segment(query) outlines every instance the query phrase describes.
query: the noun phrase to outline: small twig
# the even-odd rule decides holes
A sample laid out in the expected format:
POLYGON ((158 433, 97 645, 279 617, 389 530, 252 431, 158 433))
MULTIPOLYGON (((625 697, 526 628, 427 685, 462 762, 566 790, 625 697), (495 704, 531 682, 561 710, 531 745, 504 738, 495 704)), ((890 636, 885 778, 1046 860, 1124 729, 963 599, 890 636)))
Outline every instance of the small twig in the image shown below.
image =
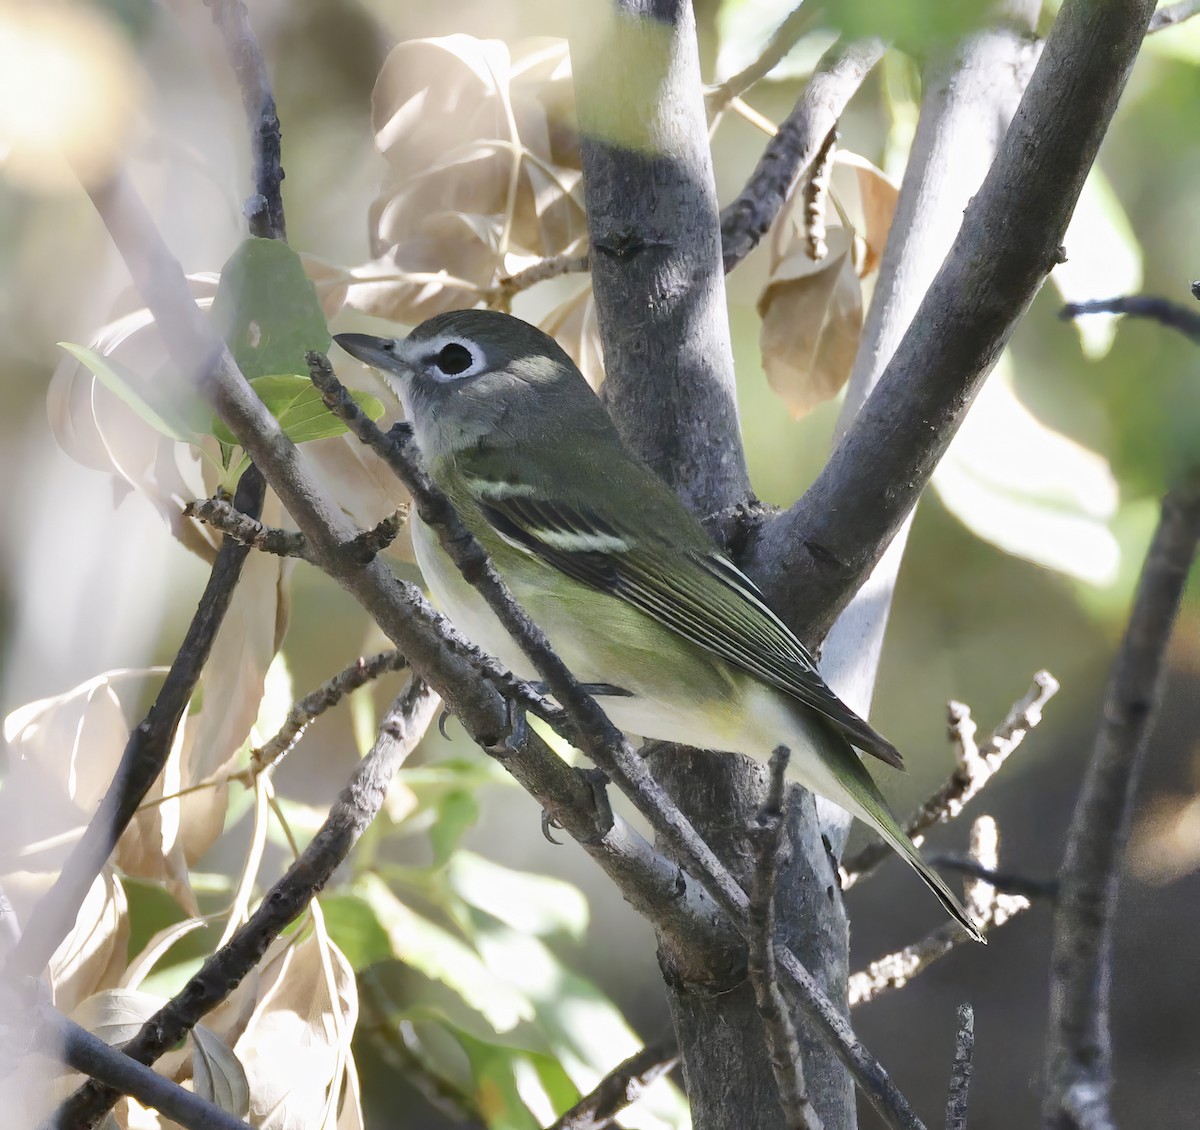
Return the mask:
POLYGON ((775 888, 784 845, 786 770, 790 757, 788 748, 780 745, 773 753, 769 761, 770 779, 766 801, 759 812, 758 825, 750 830, 750 841, 755 860, 748 911, 748 971, 759 1015, 762 1020, 769 1056, 787 1126, 799 1130, 822 1130, 822 1123, 810 1101, 805 1083, 801 1050, 788 1005, 779 985, 775 955, 775 888))
POLYGON ((821 6, 809 0, 796 6, 772 35, 759 57, 742 70, 706 92, 705 99, 710 122, 714 122, 729 104, 766 76, 785 58, 800 39, 817 21, 822 13, 821 6))
POLYGON ((393 649, 367 658, 360 657, 353 663, 298 701, 290 710, 280 730, 261 746, 251 751, 251 770, 256 773, 276 764, 294 747, 309 724, 320 715, 337 704, 343 697, 388 672, 403 670, 408 662, 397 650, 393 649))
POLYGON ((1149 23, 1147 34, 1158 32, 1174 26, 1200 13, 1200 0, 1180 0, 1180 2, 1164 6, 1155 11, 1149 23))
POLYGON ((1109 676, 1101 723, 1080 795, 1072 817, 1060 877, 1051 959, 1051 986, 1046 1065, 1048 1082, 1043 1108, 1043 1125, 1056 1128, 1105 1126, 1112 1120, 1107 1105, 1112 1073, 1112 1050, 1108 1016, 1111 984, 1112 929, 1118 887, 1119 867, 1125 848, 1134 795, 1163 681, 1166 650, 1200 536, 1200 469, 1195 469, 1163 499, 1161 516, 1143 566, 1129 623, 1109 676))
MULTIPOLYGON (((957 768, 942 786, 906 821, 905 831, 919 847, 926 832, 935 825, 956 818, 991 779, 1032 729, 1040 723, 1044 706, 1059 691, 1059 682, 1044 669, 1035 675, 1031 689, 1017 702, 983 745, 977 746, 975 740, 976 726, 966 705, 951 701, 947 706, 949 728, 956 747, 957 768)), ((892 855, 891 849, 879 841, 873 841, 842 864, 843 888, 848 889, 892 855)))
POLYGON ((948 1093, 945 1125, 947 1130, 966 1130, 967 1122, 968 1093, 971 1074, 974 1044, 974 1013, 970 1004, 961 1004, 958 1009, 958 1027, 956 1035, 954 1057, 948 1093))
POLYGON ((48 1004, 36 1006, 29 1020, 35 1034, 34 1050, 64 1063, 75 1070, 117 1088, 120 1092, 131 1096, 144 1106, 157 1110, 189 1130, 247 1130, 247 1123, 102 1041, 48 1004))
MULTIPOLYGON (((218 497, 190 501, 184 508, 184 515, 206 523, 247 546, 277 556, 312 560, 307 541, 302 533, 268 525, 238 511, 228 499, 218 497)), ((362 532, 345 544, 345 548, 357 562, 367 563, 394 541, 408 514, 408 505, 403 505, 370 529, 362 532)))
POLYGON ((1191 309, 1160 297, 1145 295, 1132 295, 1105 299, 1097 299, 1065 304, 1059 312, 1060 319, 1066 321, 1091 314, 1104 313, 1149 319, 1183 334, 1191 341, 1200 344, 1200 316, 1191 309))
MULTIPOLYGON (((305 909, 331 877, 380 808, 392 778, 420 740, 437 710, 437 696, 416 678, 394 702, 381 723, 375 745, 354 770, 313 839, 228 943, 208 958, 182 991, 155 1014, 122 1050, 141 1063, 150 1063, 184 1036, 202 1017, 223 1001, 259 961, 276 936, 305 909)), ((91 1080, 76 1090, 59 1109, 55 1124, 64 1130, 92 1124, 116 1101, 120 1092, 91 1080)))
POLYGON ((981 880, 995 888, 999 893, 1023 896, 1032 902, 1041 899, 1053 899, 1057 897, 1058 883, 1057 879, 1037 879, 1009 873, 1001 873, 983 866, 974 860, 953 855, 935 855, 929 857, 929 863, 943 869, 957 872, 965 876, 981 880))
POLYGON ((193 500, 186 504, 183 511, 184 516, 193 518, 215 528, 244 546, 281 557, 307 558, 306 541, 303 534, 270 526, 238 510, 229 499, 218 497, 193 500))
POLYGON ((650 1044, 624 1061, 611 1071, 586 1095, 556 1120, 547 1130, 604 1130, 611 1125, 618 1114, 637 1100, 648 1086, 673 1069, 679 1060, 679 1051, 673 1038, 656 1044, 650 1044))
POLYGON ((255 192, 244 204, 244 213, 251 235, 287 241, 281 189, 284 173, 281 162, 281 130, 264 57, 250 24, 247 9, 242 0, 204 0, 212 9, 214 22, 222 34, 226 50, 237 78, 251 134, 251 151, 255 192))
MULTIPOLYGON (((72 851, 52 889, 35 904, 19 941, 7 956, 3 971, 10 976, 38 976, 74 923, 85 896, 166 763, 175 731, 191 698, 229 604, 249 550, 230 538, 222 544, 196 611, 154 703, 141 723, 131 732, 113 778, 98 809, 72 851)), ((257 513, 265 496, 265 483, 253 466, 240 479, 235 502, 240 510, 257 513)))
POLYGON ((560 254, 546 258, 510 276, 501 277, 487 295, 488 305, 507 311, 511 308, 512 298, 518 293, 540 282, 571 273, 583 273, 588 271, 590 263, 588 253, 581 254, 560 254))
MULTIPOLYGON (((849 980, 849 1000, 852 1007, 868 1002, 888 991, 901 988, 968 938, 967 933, 955 922, 946 922, 937 927, 923 938, 900 950, 871 963, 866 970, 852 974, 849 980)), ((986 932, 1003 925, 1032 904, 1020 895, 999 892, 983 879, 974 879, 966 884, 966 907, 981 930, 986 932)), ((998 863, 998 834, 995 822, 990 816, 982 816, 973 824, 971 838, 971 856, 983 873, 995 871, 998 863)))
POLYGON ((726 272, 730 271, 755 247, 772 224, 797 181, 813 163, 849 101, 885 51, 885 45, 877 39, 848 44, 835 44, 823 57, 795 107, 765 148, 757 167, 739 196, 721 212, 722 253, 726 272))

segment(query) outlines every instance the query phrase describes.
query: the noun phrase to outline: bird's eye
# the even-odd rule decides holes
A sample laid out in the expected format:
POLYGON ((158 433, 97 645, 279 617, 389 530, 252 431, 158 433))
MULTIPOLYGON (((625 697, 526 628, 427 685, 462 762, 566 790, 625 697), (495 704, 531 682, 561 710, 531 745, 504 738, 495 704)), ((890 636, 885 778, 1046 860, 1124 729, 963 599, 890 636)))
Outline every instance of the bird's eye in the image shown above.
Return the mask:
POLYGON ((470 350, 458 343, 450 343, 443 347, 436 357, 436 365, 445 375, 452 376, 465 372, 474 363, 474 358, 470 350))

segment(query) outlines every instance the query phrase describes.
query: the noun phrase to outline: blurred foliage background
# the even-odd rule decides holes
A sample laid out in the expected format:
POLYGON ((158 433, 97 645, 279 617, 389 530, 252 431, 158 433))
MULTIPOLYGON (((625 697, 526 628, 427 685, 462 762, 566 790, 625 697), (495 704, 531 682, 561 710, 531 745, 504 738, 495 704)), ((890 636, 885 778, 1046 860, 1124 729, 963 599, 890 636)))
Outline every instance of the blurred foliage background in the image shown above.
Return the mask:
MULTIPOLYGON (((919 508, 896 598, 872 720, 908 754, 909 774, 881 781, 902 812, 924 797, 951 767, 943 704, 964 700, 987 732, 1044 666, 1063 684, 1042 725, 976 805, 999 818, 1005 868, 1039 878, 1052 875, 1101 702, 1103 684, 1164 485, 1183 458, 1196 458, 1200 394, 1194 343, 1155 324, 1129 321, 1082 334, 1056 317, 1061 294, 1048 284, 1018 331, 1004 365, 1017 397, 1056 438, 981 428, 960 449, 960 501, 992 535, 981 539, 956 517, 952 491, 930 492, 919 508), (997 548, 998 532, 1026 523, 1025 558, 997 548)), ((56 341, 86 341, 111 318, 128 280, 86 198, 70 179, 31 176, 13 164, 0 171, 0 467, 6 487, 0 538, 0 704, 6 712, 107 670, 169 661, 203 581, 205 566, 177 543, 145 500, 64 454, 47 425, 46 389, 62 357, 56 341)), ((1114 1006, 1118 1115, 1126 1125, 1190 1125, 1200 1107, 1197 935, 1200 919, 1200 604, 1194 585, 1172 642, 1170 689, 1145 778, 1119 915, 1114 1006)), ((369 115, 372 87, 391 46, 406 39, 461 33, 509 40, 566 34, 566 6, 546 0, 450 0, 435 6, 372 0, 252 0, 249 10, 273 75, 283 133, 288 238, 296 249, 345 266, 368 260, 368 209, 385 175, 369 115)), ((122 110, 130 168, 187 271, 217 272, 244 234, 239 207, 249 189, 247 139, 239 95, 203 4, 118 0, 81 8, 113 34, 90 42, 122 110)), ((1078 263, 1071 298, 1111 297, 1115 286, 1183 301, 1197 268, 1200 156, 1193 129, 1200 92, 1200 20, 1157 34, 1146 45, 1104 148, 1086 213, 1066 250, 1078 263)), ((858 1011, 855 1026, 921 1111, 938 1110, 950 1065, 955 1005, 975 1004, 977 1042, 971 1124, 982 1130, 1027 1126, 1037 1117, 1050 910, 1041 904, 997 934, 986 951, 963 948, 908 987, 858 1011)), ((487 770, 400 837, 380 831, 368 850, 411 878, 457 844, 507 867, 565 880, 586 898, 543 938, 557 962, 590 978, 647 1040, 667 1025, 651 933, 575 847, 547 845, 533 801, 487 770)), ((785 506, 802 492, 827 455, 836 402, 795 421, 764 379, 756 304, 769 270, 762 250, 729 276, 729 299, 747 452, 759 496, 785 506)), ((285 655, 298 694, 383 642, 351 601, 323 576, 295 569, 285 655)), ((919 71, 912 56, 894 52, 869 79, 842 122, 842 145, 898 177, 918 111, 919 71)), ((910 877, 891 865, 849 896, 857 964, 910 941, 933 923, 910 877)), ((300 824, 304 806, 325 806, 358 755, 348 706, 319 720, 276 777, 300 824)), ((745 65, 790 7, 774 0, 696 3, 706 79, 723 77, 745 65)), ((368 1125, 453 1126, 418 1096, 365 1025, 358 1039, 368 1125)), ((761 132, 731 113, 713 139, 721 203, 736 195, 765 142, 761 132)), ((813 36, 746 101, 775 122, 787 114, 827 38, 813 36)), ((251 834, 247 802, 234 798, 224 834, 199 870, 235 873, 251 834)), ((135 943, 180 912, 156 888, 130 887, 135 943)), ((536 320, 580 289, 579 279, 547 282, 519 298, 514 312, 536 320)), ((432 733, 416 763, 482 760, 451 722, 448 741, 432 733)), ((903 40, 917 54, 930 44, 926 3, 891 5, 903 40)), ((85 122, 104 86, 67 88, 66 112, 85 122)), ((963 850, 966 825, 936 835, 933 850, 963 850)), ((383 322, 346 311, 335 328, 377 330, 383 322)), ((19 72, 0 79, 0 102, 20 101, 19 72)), ((283 845, 272 843, 264 880, 286 863, 283 845)), ((424 975, 392 972, 394 992, 406 992, 424 975)))

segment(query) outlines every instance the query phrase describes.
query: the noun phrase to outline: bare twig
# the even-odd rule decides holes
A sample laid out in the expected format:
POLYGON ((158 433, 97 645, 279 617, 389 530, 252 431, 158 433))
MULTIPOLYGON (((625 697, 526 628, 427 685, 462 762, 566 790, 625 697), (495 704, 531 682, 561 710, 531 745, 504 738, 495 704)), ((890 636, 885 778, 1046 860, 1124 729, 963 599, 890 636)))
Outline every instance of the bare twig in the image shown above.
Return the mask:
POLYGON ((650 1044, 624 1061, 610 1072, 587 1094, 553 1123, 547 1130, 606 1130, 621 1111, 636 1101, 648 1086, 673 1069, 679 1061, 679 1052, 673 1039, 656 1044, 650 1044))
MULTIPOLYGON (((217 529, 247 546, 274 555, 313 561, 304 534, 267 525, 238 511, 226 498, 216 498, 195 500, 186 504, 183 513, 217 529)), ((391 545, 407 518, 409 507, 405 504, 371 528, 361 532, 344 544, 351 559, 365 563, 391 545)))
POLYGON ((1163 680, 1166 649, 1200 535, 1200 469, 1195 469, 1164 498, 1160 520, 1144 563, 1129 623, 1110 673, 1100 727, 1069 831, 1060 877, 1051 960, 1051 989, 1047 1047, 1047 1084, 1042 1121, 1047 1128, 1098 1127, 1109 1123, 1108 1095, 1111 1084, 1112 1052, 1108 1015, 1111 980, 1112 926, 1118 889, 1119 867, 1127 839, 1133 798, 1163 680))
POLYGON ((119 1049, 110 1046, 46 1003, 34 1007, 28 1019, 34 1034, 33 1049, 95 1079, 100 1080, 135 1098, 144 1106, 155 1109, 190 1130, 247 1130, 247 1123, 143 1064, 129 1058, 119 1049))
POLYGON ((826 239, 826 213, 833 162, 837 151, 839 133, 834 128, 826 138, 813 164, 811 174, 803 192, 804 233, 809 257, 819 262, 829 254, 826 239))
POLYGON ((817 479, 795 506, 759 531, 746 564, 777 605, 787 610, 802 639, 818 640, 869 575, 908 516, 1015 327, 1055 263, 1070 217, 1144 38, 1155 0, 1064 0, 995 161, 967 207, 959 234, 879 381, 817 479))
POLYGON ((966 1130, 969 1085, 971 1075, 974 1044, 974 1015, 972 1007, 967 1003, 958 1007, 958 1024, 955 1043, 955 1050, 947 1100, 945 1130, 966 1130))
POLYGON ((1096 299, 1064 305, 1059 314, 1061 319, 1068 320, 1094 313, 1107 313, 1149 319, 1180 332, 1194 342, 1200 343, 1200 316, 1191 309, 1172 302, 1164 298, 1146 295, 1131 295, 1106 299, 1096 299))
POLYGON ((815 23, 821 14, 821 6, 809 1, 797 5, 771 36, 759 57, 742 70, 706 92, 706 103, 710 121, 714 121, 734 99, 738 98, 772 71, 788 54, 800 39, 815 23))
POLYGON ((787 1003, 778 981, 775 957, 775 889, 784 841, 786 772, 790 754, 786 746, 779 746, 770 758, 770 783, 766 802, 759 813, 758 826, 752 829, 750 837, 755 863, 748 913, 748 971, 765 1034, 769 1057, 787 1126, 799 1130, 822 1130, 822 1123, 811 1104, 805 1083, 800 1045, 787 1003))
POLYGON ((766 146, 757 166, 740 195, 721 212, 722 255, 726 272, 731 270, 753 250, 774 221, 798 178, 802 177, 816 159, 850 99, 883 54, 886 46, 877 39, 848 44, 836 44, 824 55, 795 107, 766 146))
POLYGON ((974 860, 953 855, 935 855, 929 857, 929 862, 934 866, 959 873, 967 877, 981 880, 993 887, 998 893, 1024 896, 1032 902, 1041 899, 1052 900, 1057 897, 1058 879, 1037 879, 1026 876, 1000 872, 983 866, 974 860))
MULTIPOLYGON (((97 811, 68 858, 52 888, 34 906, 21 937, 4 962, 4 972, 11 976, 37 976, 73 925, 82 902, 166 762, 175 731, 193 693, 227 609, 249 550, 230 538, 221 547, 196 612, 150 711, 131 733, 114 776, 97 811)), ((239 509, 253 514, 261 508, 265 489, 263 478, 251 467, 240 479, 235 502, 239 509)))
MULTIPOLYGON (((955 744, 957 767, 948 779, 906 822, 905 831, 918 846, 923 842, 925 833, 935 825, 956 818, 966 806, 986 785, 1034 727, 1040 723, 1044 706, 1059 690, 1058 681, 1045 670, 1036 673, 1030 691, 1013 705, 1008 714, 981 747, 975 743, 976 726, 966 705, 951 701, 947 706, 949 729, 955 744)), ((873 841, 842 864, 843 888, 847 889, 869 874, 893 853, 885 844, 873 841)))
POLYGON ((516 294, 541 282, 570 273, 583 273, 589 270, 589 256, 585 254, 561 254, 544 259, 510 276, 501 277, 488 295, 489 305, 508 311, 516 294))
MULTIPOLYGON (((851 975, 849 999, 852 1007, 868 1002, 888 991, 900 988, 966 940, 969 936, 956 922, 945 922, 918 941, 869 965, 868 969, 851 975)), ((966 884, 966 907, 978 926, 985 932, 1001 926, 1031 905, 1027 899, 1020 895, 999 892, 983 879, 973 879, 966 884)), ((998 862, 998 834, 995 822, 990 816, 982 816, 973 824, 971 838, 971 855, 983 874, 996 870, 998 862)))
POLYGON ((360 657, 352 664, 301 699, 292 707, 279 731, 261 746, 251 751, 251 765, 255 773, 278 763, 296 744, 309 724, 320 715, 340 702, 343 697, 388 672, 403 670, 407 665, 407 660, 395 649, 366 658, 360 657))
MULTIPOLYGON (((228 943, 208 958, 182 991, 146 1022, 136 1036, 122 1048, 125 1054, 142 1063, 151 1063, 187 1033, 199 1019, 228 996, 234 987, 251 971, 284 927, 296 918, 324 886, 381 807, 392 778, 424 734, 438 708, 438 697, 420 680, 415 678, 394 702, 382 722, 373 748, 355 769, 314 838, 228 943)), ((83 1084, 59 1109, 56 1125, 64 1130, 94 1123, 120 1095, 117 1091, 93 1081, 83 1084)))
POLYGON ((212 9, 214 21, 221 33, 241 91, 245 113, 252 132, 251 152, 255 193, 245 201, 244 212, 250 232, 254 236, 286 240, 286 229, 281 190, 284 173, 281 162, 281 130, 264 57, 250 24, 247 9, 242 0, 204 0, 212 9))
POLYGON ((1158 32, 1174 26, 1200 13, 1200 0, 1180 0, 1180 2, 1164 6, 1156 11, 1151 19, 1147 30, 1147 34, 1158 32))

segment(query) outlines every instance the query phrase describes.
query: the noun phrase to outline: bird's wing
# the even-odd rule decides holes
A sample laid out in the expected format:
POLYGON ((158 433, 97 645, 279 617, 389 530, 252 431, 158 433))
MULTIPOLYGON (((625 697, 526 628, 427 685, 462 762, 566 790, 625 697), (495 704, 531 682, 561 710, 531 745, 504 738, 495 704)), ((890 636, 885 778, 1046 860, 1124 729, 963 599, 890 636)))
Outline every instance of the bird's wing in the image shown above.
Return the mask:
POLYGON ((507 543, 543 560, 575 580, 623 600, 706 651, 785 692, 827 718, 851 743, 895 767, 903 767, 897 749, 845 705, 823 681, 809 652, 766 603, 758 587, 719 551, 697 545, 683 551, 664 542, 634 538, 615 515, 602 514, 585 505, 533 497, 529 492, 496 490, 494 485, 478 500, 483 517, 507 543))

